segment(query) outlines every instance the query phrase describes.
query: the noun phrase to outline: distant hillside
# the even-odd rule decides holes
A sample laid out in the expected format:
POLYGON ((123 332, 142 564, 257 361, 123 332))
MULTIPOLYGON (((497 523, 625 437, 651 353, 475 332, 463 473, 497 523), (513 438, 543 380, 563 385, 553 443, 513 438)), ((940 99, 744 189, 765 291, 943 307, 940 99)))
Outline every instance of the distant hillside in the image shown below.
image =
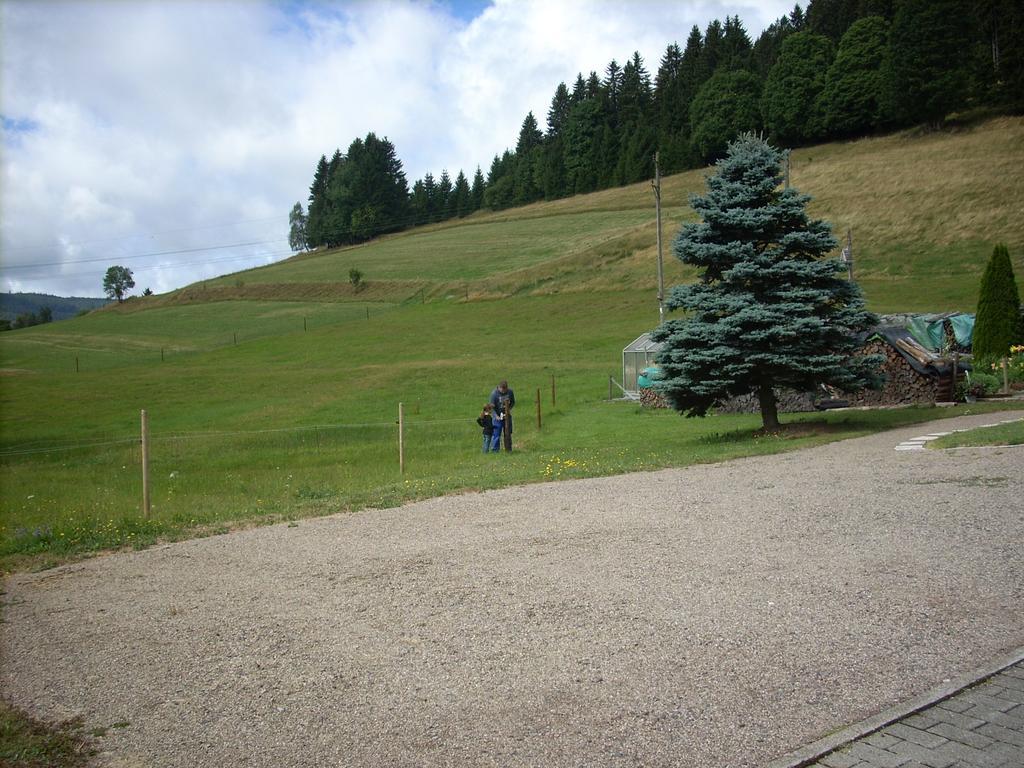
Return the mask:
POLYGON ((104 306, 109 303, 108 299, 77 297, 62 297, 45 294, 33 293, 5 293, 0 295, 0 319, 12 321, 19 315, 25 313, 37 313, 42 307, 50 307, 54 320, 68 319, 77 315, 83 310, 92 310, 104 306))
MULTIPOLYGON (((502 211, 479 211, 466 218, 411 229, 360 245, 301 254, 279 263, 204 281, 174 292, 111 307, 115 312, 133 312, 167 305, 239 300, 380 302, 384 303, 491 300, 510 296, 622 291, 656 295, 656 234, 654 202, 650 181, 635 185, 502 211), (348 279, 352 268, 363 273, 358 289, 348 279)), ((996 243, 1006 243, 1017 275, 1024 274, 1024 219, 1019 212, 1024 195, 1024 117, 1003 117, 934 131, 912 130, 885 136, 800 148, 792 152, 791 181, 798 190, 813 196, 809 212, 830 222, 838 240, 852 232, 855 275, 872 310, 883 312, 975 311, 980 277, 996 243)), ((663 178, 662 194, 666 285, 690 281, 696 276, 671 255, 671 243, 683 223, 696 220, 688 195, 704 191, 705 168, 663 178)))

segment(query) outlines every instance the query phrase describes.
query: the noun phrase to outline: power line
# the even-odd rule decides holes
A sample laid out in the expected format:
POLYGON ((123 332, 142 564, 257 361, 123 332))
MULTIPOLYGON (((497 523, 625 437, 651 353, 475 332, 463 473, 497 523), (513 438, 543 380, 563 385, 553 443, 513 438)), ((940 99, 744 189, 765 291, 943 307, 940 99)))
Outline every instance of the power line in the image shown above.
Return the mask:
MULTIPOLYGON (((201 261, 172 263, 173 264, 157 264, 132 268, 133 274, 160 269, 175 269, 182 267, 202 266, 210 264, 225 263, 247 259, 274 258, 293 255, 292 250, 286 251, 276 251, 268 253, 250 254, 245 254, 201 261)), ((61 273, 60 277, 64 278, 75 277, 87 277, 97 274, 96 270, 88 272, 61 273)), ((26 275, 24 279, 38 279, 26 275)), ((259 266, 270 266, 269 265, 257 265, 259 266)))
POLYGON ((255 241, 195 248, 180 249, 127 256, 106 256, 101 258, 77 259, 54 262, 8 266, 0 267, 4 271, 20 269, 27 269, 87 263, 108 262, 112 260, 123 261, 160 256, 202 252, 240 247, 247 247, 285 242, 288 240, 276 239, 275 240, 255 241))
MULTIPOLYGON (((242 224, 257 223, 269 221, 280 221, 287 217, 277 216, 243 220, 221 224, 212 224, 193 227, 183 227, 133 235, 127 235, 61 244, 67 248, 124 240, 151 238, 161 235, 237 226, 242 224)), ((46 248, 35 246, 24 246, 5 249, 8 253, 15 253, 33 250, 37 251, 52 250, 52 248, 46 248)))

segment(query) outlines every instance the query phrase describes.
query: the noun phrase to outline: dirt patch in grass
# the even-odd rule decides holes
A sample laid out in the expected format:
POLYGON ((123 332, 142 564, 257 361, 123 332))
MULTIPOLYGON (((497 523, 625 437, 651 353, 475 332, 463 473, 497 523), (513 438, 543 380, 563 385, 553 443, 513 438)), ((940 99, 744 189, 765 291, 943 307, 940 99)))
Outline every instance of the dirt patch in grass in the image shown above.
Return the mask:
POLYGON ((87 766, 95 751, 82 731, 82 723, 78 718, 54 726, 48 725, 31 717, 0 699, 0 764, 6 768, 78 768, 87 766))
POLYGON ((762 428, 753 432, 753 437, 774 437, 788 439, 792 439, 825 435, 833 434, 848 430, 849 426, 842 423, 831 423, 823 421, 808 421, 783 424, 776 428, 770 429, 762 428))

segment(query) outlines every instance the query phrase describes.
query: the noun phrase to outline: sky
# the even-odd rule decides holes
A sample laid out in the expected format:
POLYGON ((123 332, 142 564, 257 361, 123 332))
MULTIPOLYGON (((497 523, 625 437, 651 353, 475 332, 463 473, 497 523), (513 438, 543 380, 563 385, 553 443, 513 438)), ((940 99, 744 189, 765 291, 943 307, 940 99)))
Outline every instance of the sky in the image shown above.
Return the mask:
POLYGON ((316 162, 372 131, 394 143, 410 185, 426 173, 487 171, 494 155, 514 146, 523 118, 532 110, 542 128, 556 86, 639 52, 652 78, 668 43, 684 44, 691 27, 738 14, 753 41, 764 27, 791 9, 794 2, 751 2, 555 0, 350 0, 346 2, 231 0, 0 0, 0 290, 101 297, 103 274, 115 263, 133 270, 137 294, 148 288, 158 294, 201 280, 288 258, 288 213, 297 200, 305 207, 316 162))

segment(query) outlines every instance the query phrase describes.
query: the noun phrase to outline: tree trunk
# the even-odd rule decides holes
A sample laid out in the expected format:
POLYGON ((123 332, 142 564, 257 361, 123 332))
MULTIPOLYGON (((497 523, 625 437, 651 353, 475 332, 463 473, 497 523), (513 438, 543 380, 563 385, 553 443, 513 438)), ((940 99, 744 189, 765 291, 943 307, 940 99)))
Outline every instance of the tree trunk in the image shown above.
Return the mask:
POLYGON ((780 426, 778 419, 776 396, 770 383, 763 382, 759 385, 758 392, 758 396, 762 418, 763 425, 763 429, 767 431, 773 430, 777 430, 780 426))

